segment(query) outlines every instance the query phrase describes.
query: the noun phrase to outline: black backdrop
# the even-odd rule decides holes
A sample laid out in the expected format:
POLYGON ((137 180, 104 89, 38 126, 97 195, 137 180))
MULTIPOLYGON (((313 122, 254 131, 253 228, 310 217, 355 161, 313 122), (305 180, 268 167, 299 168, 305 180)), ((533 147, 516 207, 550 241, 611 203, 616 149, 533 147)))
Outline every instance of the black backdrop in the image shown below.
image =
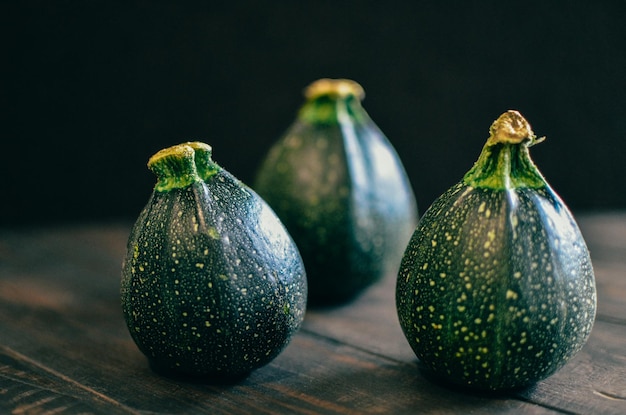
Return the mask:
POLYGON ((4 62, 0 98, 2 109, 0 173, 3 185, 0 226, 134 219, 148 198, 155 180, 145 167, 148 157, 163 147, 189 140, 202 140, 214 146, 214 160, 245 182, 250 182, 265 151, 291 123, 302 100, 302 88, 320 77, 343 77, 357 80, 366 89, 365 107, 399 152, 411 179, 421 211, 471 167, 485 141, 490 123, 507 109, 518 109, 547 140, 532 149, 532 155, 547 179, 574 211, 626 208, 624 145, 626 135, 626 9, 621 1, 517 2, 343 2, 337 1, 241 2, 109 1, 3 1, 0 10, 4 62))

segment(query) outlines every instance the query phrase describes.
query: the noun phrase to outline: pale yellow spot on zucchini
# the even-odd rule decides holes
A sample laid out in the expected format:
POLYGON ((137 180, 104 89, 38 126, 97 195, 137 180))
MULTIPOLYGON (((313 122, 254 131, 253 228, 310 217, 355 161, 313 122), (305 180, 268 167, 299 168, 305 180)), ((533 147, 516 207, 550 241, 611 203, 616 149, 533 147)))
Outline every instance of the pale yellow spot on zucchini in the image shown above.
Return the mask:
POLYGON ((518 294, 516 292, 509 289, 506 293, 506 299, 511 299, 516 300, 518 298, 518 294))
MULTIPOLYGON (((212 227, 209 227, 207 230, 207 235, 213 239, 217 240, 221 237, 220 236, 216 228, 212 227)), ((209 252, 207 251, 209 250, 205 249, 205 255, 209 252)))

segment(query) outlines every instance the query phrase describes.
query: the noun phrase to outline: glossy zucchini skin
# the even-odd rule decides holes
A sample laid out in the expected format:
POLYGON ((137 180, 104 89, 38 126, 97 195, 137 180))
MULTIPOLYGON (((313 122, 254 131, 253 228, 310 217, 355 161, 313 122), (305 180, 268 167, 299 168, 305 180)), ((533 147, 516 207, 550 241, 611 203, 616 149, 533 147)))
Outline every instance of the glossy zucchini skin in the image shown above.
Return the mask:
MULTIPOLYGON (((121 292, 123 313, 133 339, 154 368, 191 375, 218 377, 235 377, 244 375, 268 363, 280 353, 300 326, 305 313, 307 289, 306 276, 300 255, 290 236, 269 206, 253 191, 216 164, 202 164, 197 161, 206 178, 185 179, 173 186, 160 179, 151 197, 131 231, 122 271, 121 292)), ((191 157, 205 151, 211 152, 209 147, 200 143, 187 143, 193 146, 191 157)), ((165 169, 178 170, 177 162, 165 169)), ((177 172, 180 178, 188 176, 187 172, 177 172)))
MULTIPOLYGON (((592 329, 596 307, 595 281, 590 257, 583 237, 570 211, 545 181, 529 158, 527 148, 535 137, 529 132, 529 138, 521 143, 488 142, 476 165, 461 181, 439 197, 424 214, 404 254, 397 280, 396 301, 400 323, 409 343, 422 363, 437 376, 449 382, 480 389, 495 390, 527 386, 554 373, 583 347, 592 329)), ((518 123, 525 122, 518 112, 510 116, 518 123)))
POLYGON ((279 141, 273 145, 260 167, 253 186, 278 214, 297 244, 307 270, 309 285, 309 303, 315 305, 344 303, 350 301, 366 288, 387 274, 396 274, 403 251, 417 223, 417 208, 411 186, 398 156, 389 141, 360 105, 363 92, 360 86, 352 81, 321 79, 308 87, 306 101, 294 122, 279 141))

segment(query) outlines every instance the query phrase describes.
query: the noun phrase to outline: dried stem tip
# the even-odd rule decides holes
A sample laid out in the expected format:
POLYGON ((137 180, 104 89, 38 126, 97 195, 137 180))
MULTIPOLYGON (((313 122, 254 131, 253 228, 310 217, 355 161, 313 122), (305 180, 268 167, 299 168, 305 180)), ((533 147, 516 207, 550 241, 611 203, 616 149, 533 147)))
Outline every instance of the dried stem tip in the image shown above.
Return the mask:
POLYGON ((304 94, 307 99, 314 99, 325 95, 337 98, 345 98, 351 96, 353 96, 362 101, 365 96, 365 92, 361 85, 354 81, 347 79, 332 79, 324 78, 316 81, 311 84, 305 89, 304 94))
POLYGON ((490 136, 489 140, 490 144, 503 143, 518 144, 524 142, 528 142, 528 145, 532 145, 544 140, 546 137, 537 138, 527 120, 517 111, 513 110, 509 110, 501 115, 498 119, 494 121, 490 128, 490 136))

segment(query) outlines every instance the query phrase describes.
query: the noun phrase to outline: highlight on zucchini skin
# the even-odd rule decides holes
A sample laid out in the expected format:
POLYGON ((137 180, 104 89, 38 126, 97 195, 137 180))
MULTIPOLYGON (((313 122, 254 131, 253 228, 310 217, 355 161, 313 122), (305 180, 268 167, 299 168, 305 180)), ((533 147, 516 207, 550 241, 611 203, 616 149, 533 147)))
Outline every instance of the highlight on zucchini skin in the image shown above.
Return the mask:
POLYGON ((496 390, 526 386, 548 377, 560 368, 583 347, 592 329, 596 310, 596 295, 594 273, 586 244, 570 211, 548 184, 530 159, 528 148, 543 139, 537 139, 526 120, 517 111, 508 111, 492 124, 489 138, 477 162, 461 181, 438 198, 424 214, 407 247, 399 271, 396 289, 396 303, 400 324, 409 343, 417 356, 433 374, 449 382, 477 389, 496 390))
POLYGON ((211 160, 211 146, 198 142, 188 142, 162 150, 150 158, 148 165, 158 178, 154 191, 131 231, 122 269, 121 292, 123 314, 132 338, 154 368, 161 371, 219 378, 242 376, 270 362, 280 353, 300 326, 305 314, 307 290, 305 269, 295 244, 270 207, 253 191, 211 160))
POLYGON ((306 100, 296 119, 281 138, 270 149, 258 171, 253 187, 272 206, 291 234, 300 250, 308 275, 310 304, 337 304, 349 302, 384 275, 395 275, 405 247, 417 223, 417 208, 412 188, 400 159, 389 141, 360 104, 365 94, 362 87, 354 81, 343 79, 321 79, 308 86, 305 92, 306 100))

